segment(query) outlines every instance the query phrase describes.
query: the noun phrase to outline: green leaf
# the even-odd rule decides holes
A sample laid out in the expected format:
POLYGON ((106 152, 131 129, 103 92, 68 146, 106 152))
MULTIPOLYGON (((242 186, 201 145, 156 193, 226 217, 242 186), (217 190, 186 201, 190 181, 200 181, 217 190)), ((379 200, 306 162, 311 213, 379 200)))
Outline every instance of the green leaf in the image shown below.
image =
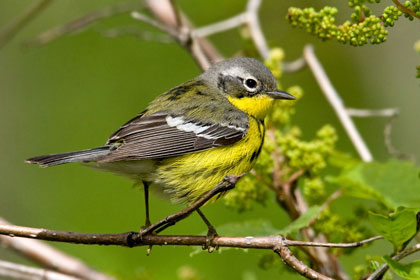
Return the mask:
POLYGON ((420 260, 417 260, 412 262, 408 264, 402 264, 395 261, 390 257, 388 256, 384 256, 383 258, 388 265, 392 270, 394 272, 399 276, 405 279, 416 280, 420 279, 420 260))
POLYGON ((338 177, 332 180, 343 188, 345 194, 357 197, 374 200, 379 202, 390 209, 395 209, 400 206, 409 207, 418 207, 420 204, 420 178, 419 180, 420 167, 414 166, 411 162, 391 160, 385 163, 372 162, 370 163, 361 163, 346 171, 338 177))
POLYGON ((388 215, 387 216, 371 212, 369 212, 370 216, 369 217, 372 224, 375 228, 386 240, 390 241, 393 245, 395 250, 398 251, 403 248, 403 245, 408 241, 416 234, 417 230, 417 219, 416 215, 417 211, 413 209, 405 208, 399 208, 396 212, 388 215))
POLYGON ((319 216, 321 211, 321 207, 319 206, 314 206, 312 207, 311 207, 303 214, 297 219, 281 230, 280 233, 282 235, 288 235, 296 233, 299 230, 304 227, 308 226, 311 221, 319 216))

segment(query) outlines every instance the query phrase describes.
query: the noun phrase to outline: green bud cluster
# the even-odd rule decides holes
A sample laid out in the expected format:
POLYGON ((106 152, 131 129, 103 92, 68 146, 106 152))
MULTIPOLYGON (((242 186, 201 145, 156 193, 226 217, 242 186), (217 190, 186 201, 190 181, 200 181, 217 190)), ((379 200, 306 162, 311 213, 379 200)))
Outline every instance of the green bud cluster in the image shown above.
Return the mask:
MULTIPOLYGON (((271 71, 278 82, 279 84, 279 79, 280 79, 283 73, 282 61, 284 60, 284 56, 285 56, 283 49, 279 48, 274 48, 270 50, 269 57, 265 60, 265 64, 271 71)), ((278 84, 279 88, 281 87, 278 84)))
POLYGON ((381 18, 383 23, 385 27, 394 26, 394 22, 399 19, 399 18, 402 14, 402 13, 397 7, 393 6, 389 6, 384 9, 383 14, 381 18))
MULTIPOLYGON (((356 242, 367 238, 373 234, 364 224, 364 220, 356 213, 350 218, 346 218, 332 212, 332 211, 328 209, 323 211, 320 218, 316 222, 313 227, 317 232, 321 232, 327 236, 330 242, 340 242, 347 243, 356 242)), ((345 253, 351 253, 351 250, 346 250, 345 253)))
MULTIPOLYGON (((420 17, 420 0, 409 0, 411 1, 407 1, 403 4, 404 6, 405 7, 410 10, 418 17, 420 17)), ((408 18, 409 20, 413 20, 414 19, 413 15, 406 13, 404 13, 404 16, 408 18)))
POLYGON ((318 12, 313 8, 309 8, 301 9, 292 7, 288 9, 288 14, 286 18, 291 24, 294 27, 298 27, 303 29, 307 32, 315 35, 321 39, 326 40, 335 37, 335 34, 337 27, 335 24, 335 17, 338 12, 336 8, 327 6, 322 9, 318 12))
POLYGON ((255 177, 251 176, 247 176, 236 184, 235 188, 227 193, 224 198, 225 205, 236 210, 240 212, 252 209, 253 202, 264 204, 267 199, 268 195, 268 188, 264 187, 257 181, 255 177))
MULTIPOLYGON (((352 15, 353 22, 347 21, 340 25, 335 25, 335 16, 337 13, 337 9, 332 7, 325 7, 318 12, 317 12, 312 8, 306 8, 302 10, 297 8, 290 8, 287 18, 292 25, 293 26, 303 28, 308 32, 315 35, 322 40, 326 40, 334 38, 341 43, 348 43, 353 46, 360 46, 368 43, 377 44, 384 42, 388 33, 388 31, 384 29, 381 19, 371 14, 370 9, 363 5, 361 6, 356 6, 352 15)), ((391 14, 391 10, 389 10, 390 15, 387 14, 387 19, 393 23, 391 14)))
MULTIPOLYGON (((289 8, 286 18, 292 26, 303 29, 307 32, 312 34, 323 40, 336 39, 339 43, 349 44, 353 46, 361 46, 367 44, 379 44, 385 42, 387 38, 388 32, 385 28, 394 26, 396 20, 398 20, 403 14, 410 19, 413 20, 413 14, 403 12, 399 7, 392 5, 386 7, 381 15, 373 15, 371 9, 364 4, 367 3, 379 3, 381 0, 348 0, 348 6, 353 9, 350 19, 339 25, 335 24, 338 11, 335 7, 327 6, 318 11, 313 8, 307 8, 301 9, 293 7, 289 8)), ((420 0, 412 0, 404 2, 404 7, 413 12, 416 16, 420 17, 420 0)))
POLYGON ((305 198, 307 202, 310 206, 320 204, 324 201, 327 196, 325 188, 325 184, 323 179, 321 177, 317 176, 315 177, 306 177, 299 180, 299 187, 302 191, 305 198))
POLYGON ((328 157, 334 150, 335 143, 337 139, 336 131, 331 125, 326 125, 318 131, 314 140, 310 141, 305 141, 298 138, 299 134, 295 133, 297 129, 293 130, 289 133, 279 134, 277 139, 280 150, 287 160, 288 166, 293 170, 304 170, 313 176, 319 174, 320 171, 326 167, 328 157))
POLYGON ((354 7, 353 12, 351 15, 352 22, 356 22, 355 23, 363 21, 365 17, 367 17, 371 16, 371 10, 365 5, 358 5, 354 7))
POLYGON ((368 1, 364 0, 349 0, 348 3, 349 7, 354 8, 352 7, 360 6, 367 2, 372 4, 373 3, 380 3, 380 0, 366 0, 368 1))
POLYGON ((360 46, 364 45, 368 43, 373 44, 379 44, 385 42, 387 38, 388 31, 384 29, 379 18, 372 15, 365 18, 362 22, 354 23, 347 21, 341 25, 337 27, 336 37, 339 42, 344 44, 348 43, 353 46, 360 46))

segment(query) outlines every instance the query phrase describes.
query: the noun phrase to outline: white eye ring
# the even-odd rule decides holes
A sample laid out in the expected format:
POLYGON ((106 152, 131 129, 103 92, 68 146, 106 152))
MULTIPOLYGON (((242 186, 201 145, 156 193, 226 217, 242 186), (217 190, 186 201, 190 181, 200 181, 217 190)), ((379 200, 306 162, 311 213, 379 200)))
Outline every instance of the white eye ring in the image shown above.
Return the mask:
POLYGON ((258 90, 259 83, 258 82, 255 78, 251 77, 249 77, 245 79, 244 78, 243 83, 244 87, 250 92, 254 92, 258 90))

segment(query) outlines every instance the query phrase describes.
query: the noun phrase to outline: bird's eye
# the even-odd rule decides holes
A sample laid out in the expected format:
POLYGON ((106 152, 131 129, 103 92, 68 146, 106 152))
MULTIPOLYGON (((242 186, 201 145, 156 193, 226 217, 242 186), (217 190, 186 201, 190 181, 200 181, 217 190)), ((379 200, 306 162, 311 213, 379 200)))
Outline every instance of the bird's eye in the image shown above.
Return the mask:
POLYGON ((255 79, 249 78, 245 80, 244 81, 244 85, 247 89, 247 90, 251 91, 255 91, 257 88, 258 83, 257 82, 255 79))

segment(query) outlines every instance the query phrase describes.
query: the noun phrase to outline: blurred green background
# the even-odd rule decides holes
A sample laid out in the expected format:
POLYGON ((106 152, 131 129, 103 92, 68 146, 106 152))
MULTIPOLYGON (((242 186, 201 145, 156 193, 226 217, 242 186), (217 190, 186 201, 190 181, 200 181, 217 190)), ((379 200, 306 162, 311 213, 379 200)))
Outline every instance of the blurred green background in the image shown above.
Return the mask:
MULTIPOLYGON (((133 37, 105 38, 98 31, 120 26, 136 26, 150 30, 150 28, 135 21, 125 14, 101 21, 83 32, 64 37, 39 48, 22 48, 22 42, 50 28, 67 22, 86 13, 117 2, 96 0, 82 1, 61 0, 53 3, 0 51, 0 125, 1 129, 0 192, 0 215, 18 225, 73 231, 104 233, 138 230, 144 219, 143 190, 133 187, 132 181, 109 174, 98 172, 76 164, 43 169, 23 163, 24 159, 37 155, 96 147, 104 143, 108 136, 123 123, 143 110, 151 100, 161 93, 200 73, 190 56, 178 45, 142 41, 133 37)), ((322 42, 300 30, 291 28, 285 21, 288 6, 306 7, 312 4, 316 9, 328 4, 339 6, 344 20, 350 13, 345 1, 285 1, 265 0, 262 5, 260 18, 270 46, 280 46, 285 50, 287 61, 299 58, 306 43, 313 43, 320 58, 334 85, 349 107, 370 108, 399 107, 402 113, 394 123, 392 135, 393 144, 399 149, 419 157, 420 130, 418 124, 420 97, 420 80, 415 78, 415 66, 420 64, 420 57, 413 49, 414 42, 420 39, 420 20, 410 22, 403 18, 390 31, 388 42, 378 46, 351 47, 332 42, 322 42)), ((274 279, 286 272, 279 269, 263 270, 258 267, 258 260, 264 252, 235 250, 211 254, 205 253, 190 257, 191 247, 154 247, 150 256, 146 257, 146 248, 126 248, 64 244, 53 243, 52 245, 78 257, 98 269, 125 279, 178 279, 181 271, 192 269, 205 279, 274 279)), ((330 123, 338 129, 340 137, 338 145, 340 149, 356 155, 331 108, 320 91, 309 69, 293 74, 285 74, 283 81, 285 87, 298 84, 305 90, 304 99, 300 102, 295 120, 309 139, 322 124, 330 123)), ((290 221, 275 203, 273 196, 265 207, 256 205, 252 211, 238 213, 227 208, 220 202, 205 207, 204 212, 216 227, 226 223, 265 217, 280 229, 290 221)), ((247 3, 242 0, 228 1, 218 0, 206 1, 178 0, 178 4, 197 26, 223 19, 242 11, 247 3)), ((388 157, 383 142, 384 118, 355 119, 358 127, 376 159, 384 160, 388 157)), ((243 46, 238 31, 234 30, 211 37, 226 57, 234 55, 243 46)), ((27 0, 1 0, 0 5, 0 27, 8 23, 34 1, 27 0)), ((200 234, 206 230, 198 216, 194 215, 166 232, 174 234, 200 234)), ((156 220, 182 207, 153 196, 151 200, 151 218, 156 220)), ((343 264, 348 272, 373 247, 359 250, 343 264)), ((24 262, 20 257, 0 248, 0 258, 24 262)), ((385 243, 377 243, 377 249, 385 243)))

